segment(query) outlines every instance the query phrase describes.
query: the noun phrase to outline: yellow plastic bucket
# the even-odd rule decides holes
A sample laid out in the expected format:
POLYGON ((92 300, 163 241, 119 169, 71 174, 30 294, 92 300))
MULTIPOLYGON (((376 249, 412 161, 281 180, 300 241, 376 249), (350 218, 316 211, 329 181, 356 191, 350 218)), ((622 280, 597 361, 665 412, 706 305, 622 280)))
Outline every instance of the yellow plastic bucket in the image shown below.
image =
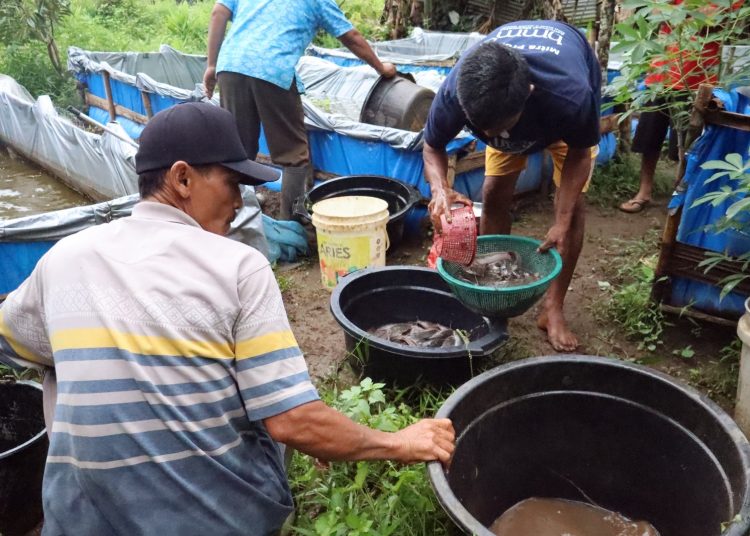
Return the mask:
POLYGON ((323 200, 313 205, 312 223, 316 229, 322 284, 324 288, 333 289, 341 277, 364 268, 385 265, 385 253, 388 247, 386 227, 389 215, 387 202, 379 198, 364 196, 342 196, 323 200))

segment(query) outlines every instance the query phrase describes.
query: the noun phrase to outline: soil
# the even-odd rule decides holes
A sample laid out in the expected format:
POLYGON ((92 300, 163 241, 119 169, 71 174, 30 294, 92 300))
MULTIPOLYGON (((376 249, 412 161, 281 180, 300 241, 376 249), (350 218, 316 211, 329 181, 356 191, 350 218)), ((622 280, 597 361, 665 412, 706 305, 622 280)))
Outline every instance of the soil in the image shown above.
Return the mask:
MULTIPOLYGON (((612 263, 624 241, 652 240, 657 253, 657 238, 663 228, 666 216, 666 199, 657 199, 639 214, 626 214, 614 208, 588 207, 584 247, 566 299, 565 311, 570 326, 582 343, 575 353, 615 357, 648 365, 691 383, 705 392, 726 409, 731 409, 734 385, 725 368, 718 363, 719 351, 733 340, 735 335, 732 329, 697 324, 672 317, 663 337, 664 343, 653 353, 638 348, 638 341, 627 340, 619 326, 606 316, 605 312, 609 297, 608 290, 600 288, 616 276, 616 266, 612 263), (689 345, 695 353, 689 360, 672 353, 689 345)), ((293 330, 305 355, 312 375, 319 380, 339 373, 346 356, 343 333, 329 311, 330 292, 322 288, 316 256, 301 263, 278 267, 277 274, 285 280, 283 296, 293 330)), ((548 355, 556 353, 548 343, 545 334, 535 326, 539 309, 539 304, 525 314, 509 321, 509 341, 498 351, 490 365, 527 357, 548 355)), ((513 233, 542 239, 553 219, 553 207, 550 199, 538 199, 517 212, 513 233)), ((426 236, 421 240, 403 243, 387 256, 388 265, 423 265, 431 242, 426 236)), ((264 210, 275 209, 278 194, 265 191, 264 210)))

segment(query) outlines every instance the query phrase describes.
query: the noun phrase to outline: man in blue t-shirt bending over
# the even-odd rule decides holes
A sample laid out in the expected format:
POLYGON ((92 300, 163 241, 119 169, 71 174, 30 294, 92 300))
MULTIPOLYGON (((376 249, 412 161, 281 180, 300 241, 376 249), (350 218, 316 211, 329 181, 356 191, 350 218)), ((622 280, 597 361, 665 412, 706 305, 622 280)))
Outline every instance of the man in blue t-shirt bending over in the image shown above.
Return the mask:
POLYGON ((442 85, 432 105, 426 125, 424 153, 425 175, 432 192, 430 210, 433 223, 438 227, 440 215, 449 216, 451 205, 456 202, 471 204, 470 200, 452 189, 447 181, 447 144, 465 127, 487 145, 480 234, 508 234, 511 229, 510 209, 517 179, 525 167, 528 154, 545 149, 551 153, 554 163, 554 180, 557 187, 554 223, 549 230, 540 249, 545 251, 555 246, 563 258, 563 270, 548 291, 538 325, 547 332, 550 343, 557 351, 574 351, 578 345, 577 339, 567 326, 563 312, 563 304, 583 243, 585 209, 583 194, 587 189, 598 148, 600 133, 600 68, 593 51, 579 30, 566 24, 553 21, 520 21, 501 26, 463 55, 442 85))

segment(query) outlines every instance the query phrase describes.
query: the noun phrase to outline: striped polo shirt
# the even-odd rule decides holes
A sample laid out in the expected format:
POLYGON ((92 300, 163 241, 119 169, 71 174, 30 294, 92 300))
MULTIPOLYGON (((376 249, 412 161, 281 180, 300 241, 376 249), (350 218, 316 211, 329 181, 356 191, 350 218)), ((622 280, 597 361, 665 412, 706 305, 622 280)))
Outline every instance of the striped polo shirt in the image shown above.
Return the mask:
POLYGON ((183 211, 157 202, 140 202, 128 218, 96 226, 61 240, 41 259, 31 276, 6 299, 0 311, 0 360, 16 366, 55 367, 58 392, 43 487, 44 535, 266 535, 278 529, 292 508, 292 500, 278 448, 265 429, 262 420, 319 398, 291 330, 276 281, 266 259, 251 247, 205 231, 183 211))

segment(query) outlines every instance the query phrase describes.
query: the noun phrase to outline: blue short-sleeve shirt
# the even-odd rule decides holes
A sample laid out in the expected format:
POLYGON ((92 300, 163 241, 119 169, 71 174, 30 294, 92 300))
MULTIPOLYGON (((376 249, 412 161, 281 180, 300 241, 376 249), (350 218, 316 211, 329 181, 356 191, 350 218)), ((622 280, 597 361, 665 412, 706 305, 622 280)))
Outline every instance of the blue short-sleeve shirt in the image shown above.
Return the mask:
MULTIPOLYGON (((217 2, 230 10, 232 24, 223 42, 217 61, 217 72, 228 71, 264 80, 289 90, 295 77, 295 65, 320 28, 335 36, 339 37, 353 28, 334 0, 219 0, 217 2)), ((297 80, 298 90, 303 91, 301 83, 297 80)))
POLYGON ((599 64, 591 47, 578 29, 563 23, 552 21, 518 21, 501 26, 492 32, 475 47, 489 41, 495 41, 515 49, 524 57, 528 65, 534 89, 525 105, 518 123, 508 132, 508 138, 486 139, 483 133, 469 123, 458 100, 457 81, 462 63, 460 59, 441 86, 432 104, 424 132, 424 139, 431 147, 444 148, 466 126, 477 137, 489 145, 506 153, 527 154, 540 150, 561 139, 571 147, 585 148, 597 145, 600 137, 601 75, 599 64))

